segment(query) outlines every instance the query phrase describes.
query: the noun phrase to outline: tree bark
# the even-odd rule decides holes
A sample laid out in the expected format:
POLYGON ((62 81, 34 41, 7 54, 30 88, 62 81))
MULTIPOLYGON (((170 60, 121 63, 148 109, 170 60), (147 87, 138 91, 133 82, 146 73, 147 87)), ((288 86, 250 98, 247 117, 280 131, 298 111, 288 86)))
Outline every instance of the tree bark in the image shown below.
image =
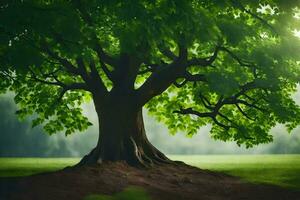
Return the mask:
POLYGON ((98 102, 94 99, 95 107, 98 115, 99 123, 99 138, 96 147, 88 154, 82 158, 82 160, 76 165, 79 166, 100 163, 107 161, 124 161, 133 166, 142 166, 146 167, 154 164, 165 163, 169 163, 170 161, 167 157, 150 143, 146 135, 144 125, 142 111, 142 107, 138 108, 135 107, 136 103, 131 99, 125 99, 120 95, 110 99, 103 105, 99 106, 98 102))

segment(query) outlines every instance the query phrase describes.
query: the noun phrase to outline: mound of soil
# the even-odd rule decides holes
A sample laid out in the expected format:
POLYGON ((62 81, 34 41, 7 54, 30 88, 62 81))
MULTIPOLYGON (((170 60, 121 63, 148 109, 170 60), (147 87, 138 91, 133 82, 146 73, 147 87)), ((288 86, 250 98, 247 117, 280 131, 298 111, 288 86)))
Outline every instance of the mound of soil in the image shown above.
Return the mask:
POLYGON ((130 166, 122 162, 116 162, 112 163, 106 163, 99 165, 63 170, 56 172, 31 176, 22 178, 0 179, 0 199, 19 200, 81 200, 88 195, 93 194, 113 194, 121 191, 128 186, 139 186, 144 188, 153 200, 245 200, 300 200, 300 192, 293 191, 274 186, 264 185, 258 185, 247 183, 235 177, 200 169, 183 164, 173 165, 175 164, 167 164, 154 167, 150 169, 138 169, 130 166))

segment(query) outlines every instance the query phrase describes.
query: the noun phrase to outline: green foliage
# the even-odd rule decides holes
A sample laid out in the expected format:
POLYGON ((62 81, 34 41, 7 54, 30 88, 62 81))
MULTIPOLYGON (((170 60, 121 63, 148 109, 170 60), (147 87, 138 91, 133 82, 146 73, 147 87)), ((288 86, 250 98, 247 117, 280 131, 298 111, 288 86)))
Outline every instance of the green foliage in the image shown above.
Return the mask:
POLYGON ((272 136, 268 134, 270 129, 278 122, 286 125, 289 130, 295 128, 299 122, 300 109, 291 97, 299 81, 299 38, 295 37, 291 30, 299 28, 299 22, 294 17, 293 6, 283 5, 274 1, 267 1, 260 4, 253 1, 242 1, 243 7, 254 14, 254 16, 240 9, 240 3, 236 3, 236 7, 232 7, 229 1, 205 1, 200 5, 209 11, 210 23, 208 27, 218 40, 213 40, 211 36, 209 43, 195 39, 196 46, 190 49, 192 57, 210 56, 215 44, 219 42, 221 46, 225 45, 230 52, 223 51, 218 54, 218 58, 210 67, 202 68, 198 66, 193 66, 188 70, 193 74, 205 74, 207 83, 189 82, 179 89, 170 88, 164 93, 147 104, 148 110, 160 120, 164 121, 173 132, 180 130, 185 131, 190 135, 195 134, 200 126, 209 123, 213 124, 210 135, 214 138, 226 141, 231 140, 236 141, 238 145, 245 144, 247 148, 255 145, 272 141, 272 136), (241 86, 252 82, 255 87, 238 98, 244 101, 258 106, 262 110, 239 103, 239 107, 234 104, 225 104, 219 111, 221 115, 216 116, 216 120, 226 126, 235 128, 227 129, 217 124, 211 118, 198 118, 192 115, 177 115, 173 112, 184 108, 191 108, 201 113, 209 112, 207 104, 214 107, 220 99, 230 99, 241 91, 241 86), (268 24, 264 24, 268 22, 276 29, 276 33, 268 24), (261 5, 271 5, 264 11, 258 11, 266 9, 261 5), (264 22, 256 17, 262 18, 264 22), (270 14, 274 10, 275 14, 270 14), (218 31, 214 31, 216 26, 218 31))
MULTIPOLYGON (((173 85, 160 95, 154 98, 146 105, 150 112, 160 120, 166 123, 173 133, 181 129, 191 136, 203 125, 212 124, 211 134, 213 138, 226 141, 233 140, 248 147, 258 144, 273 141, 269 131, 277 122, 284 124, 291 130, 300 123, 300 107, 296 105, 291 96, 295 91, 300 79, 299 62, 300 39, 294 35, 294 31, 300 30, 298 1, 267 0, 261 1, 245 0, 241 1, 231 0, 212 1, 202 0, 189 1, 183 0, 178 1, 164 0, 118 1, 114 0, 70 1, 55 0, 51 1, 24 0, 2 1, 0 5, 0 92, 4 92, 8 89, 16 93, 15 101, 20 108, 18 112, 19 116, 34 115, 33 127, 43 123, 46 131, 51 134, 62 130, 67 135, 77 130, 83 131, 91 124, 83 114, 80 105, 90 96, 85 87, 74 87, 81 83, 86 83, 86 77, 78 75, 77 69, 82 65, 87 74, 91 73, 93 64, 108 92, 115 86, 106 73, 95 47, 98 43, 111 58, 119 58, 125 55, 134 56, 141 69, 147 69, 148 65, 153 63, 159 66, 156 72, 172 62, 172 56, 166 56, 162 50, 167 50, 177 56, 181 47, 186 47, 188 60, 209 58, 214 59, 211 64, 204 66, 197 64, 188 65, 186 70, 190 76, 199 75, 205 77, 205 81, 194 81, 182 76, 176 81, 184 83, 179 89, 173 85), (186 113, 182 115, 178 111, 190 108, 200 113, 211 113, 210 117, 186 113), (69 69, 71 65, 75 65, 75 72, 69 69)), ((135 85, 136 91, 151 75, 151 71, 136 76, 135 85)), ((111 63, 106 63, 108 71, 115 70, 111 63)), ((123 80, 127 73, 121 73, 118 79, 123 80)))

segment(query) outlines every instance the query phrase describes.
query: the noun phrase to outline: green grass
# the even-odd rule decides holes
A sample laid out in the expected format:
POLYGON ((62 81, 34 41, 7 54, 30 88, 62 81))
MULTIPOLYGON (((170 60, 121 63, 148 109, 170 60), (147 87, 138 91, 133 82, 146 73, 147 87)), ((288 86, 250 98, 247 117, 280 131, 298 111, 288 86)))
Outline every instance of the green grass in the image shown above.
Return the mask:
MULTIPOLYGON (((203 169, 207 169, 221 172, 240 177, 245 180, 256 183, 265 183, 277 185, 284 187, 300 190, 300 155, 171 155, 170 158, 176 160, 181 160, 189 164, 203 169)), ((3 177, 26 176, 39 173, 58 170, 74 164, 80 160, 77 158, 0 158, 0 176, 3 177)))
POLYGON ((175 160, 182 160, 191 165, 204 169, 208 169, 214 171, 222 172, 228 174, 240 177, 245 180, 256 183, 264 183, 278 185, 284 187, 296 189, 300 190, 300 155, 208 155, 192 155, 184 156, 174 155, 169 157, 175 160))
POLYGON ((77 158, 0 158, 0 177, 9 177, 26 176, 39 173, 46 172, 55 171, 74 164, 80 160, 77 158))

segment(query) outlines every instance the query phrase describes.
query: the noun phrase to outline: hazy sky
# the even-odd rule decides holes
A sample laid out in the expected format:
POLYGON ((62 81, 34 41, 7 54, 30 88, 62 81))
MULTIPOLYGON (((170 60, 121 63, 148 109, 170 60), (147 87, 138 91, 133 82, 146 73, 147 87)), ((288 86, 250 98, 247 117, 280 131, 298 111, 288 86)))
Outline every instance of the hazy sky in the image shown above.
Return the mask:
MULTIPOLYGON (((96 143, 98 135, 97 118, 92 104, 85 105, 84 110, 85 113, 95 125, 82 133, 76 133, 67 137, 60 133, 50 136, 44 133, 41 127, 31 128, 30 118, 20 122, 15 115, 16 106, 13 102, 13 94, 0 95, 0 156, 81 156, 89 152, 96 143)), ((249 149, 242 147, 238 147, 234 142, 224 142, 212 140, 209 136, 209 125, 199 130, 198 134, 191 138, 186 137, 184 133, 178 133, 174 135, 170 135, 166 127, 148 115, 144 112, 145 124, 148 137, 153 144, 165 153, 170 154, 234 154, 238 153, 242 154, 265 153, 300 153, 300 128, 295 129, 292 134, 288 134, 282 125, 276 126, 272 131, 274 138, 274 142, 269 144, 265 144, 249 149)), ((295 94, 295 98, 299 103, 300 97, 300 93, 295 94)))

